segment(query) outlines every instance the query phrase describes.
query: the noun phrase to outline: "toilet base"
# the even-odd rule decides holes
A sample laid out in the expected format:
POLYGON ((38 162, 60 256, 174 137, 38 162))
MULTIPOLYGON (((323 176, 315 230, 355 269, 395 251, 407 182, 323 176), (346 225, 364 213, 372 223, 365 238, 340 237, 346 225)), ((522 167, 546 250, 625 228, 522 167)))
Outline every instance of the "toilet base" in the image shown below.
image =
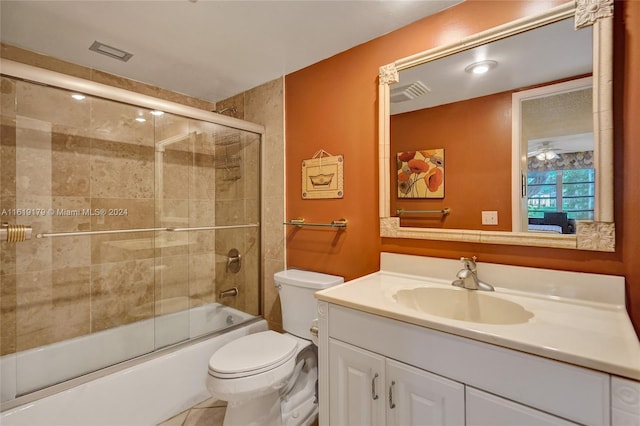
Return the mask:
POLYGON ((298 352, 285 363, 271 370, 250 376, 227 378, 216 377, 210 373, 206 381, 207 388, 212 396, 228 402, 223 426, 310 426, 317 417, 318 411, 316 390, 317 384, 317 349, 308 341, 292 336, 298 340, 298 352))
POLYGON ((282 426, 281 401, 279 392, 275 391, 252 399, 235 401, 228 403, 223 423, 223 426, 263 426, 267 425, 282 426))
POLYGON ((300 372, 294 385, 286 394, 281 397, 282 422, 284 426, 310 426, 318 416, 318 407, 316 391, 317 381, 318 376, 317 371, 317 352, 315 347, 309 347, 299 355, 304 359, 304 365, 300 372))

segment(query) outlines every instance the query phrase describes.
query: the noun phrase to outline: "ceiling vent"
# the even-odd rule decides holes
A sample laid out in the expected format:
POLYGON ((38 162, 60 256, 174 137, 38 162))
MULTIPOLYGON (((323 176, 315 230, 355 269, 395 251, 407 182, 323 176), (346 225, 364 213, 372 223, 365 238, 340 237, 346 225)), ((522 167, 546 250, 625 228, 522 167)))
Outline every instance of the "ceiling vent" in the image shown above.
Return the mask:
POLYGON ((121 61, 126 62, 133 56, 133 54, 111 46, 106 45, 98 41, 94 41, 92 45, 88 49, 90 50, 121 61))
POLYGON ((430 90, 425 84, 418 80, 408 85, 397 87, 392 88, 390 94, 390 101, 393 103, 398 103, 408 101, 416 98, 430 92, 430 90))

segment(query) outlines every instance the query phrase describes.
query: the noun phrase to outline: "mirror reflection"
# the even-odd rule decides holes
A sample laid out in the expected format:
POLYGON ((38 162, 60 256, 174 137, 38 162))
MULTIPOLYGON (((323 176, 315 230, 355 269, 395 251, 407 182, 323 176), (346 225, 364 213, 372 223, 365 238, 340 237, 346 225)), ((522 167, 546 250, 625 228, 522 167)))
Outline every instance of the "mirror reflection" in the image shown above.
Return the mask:
POLYGON ((523 197, 521 205, 514 208, 520 215, 514 214, 514 230, 527 230, 533 232, 547 232, 563 234, 576 234, 576 220, 595 220, 595 184, 594 145, 592 111, 593 94, 592 79, 588 77, 520 92, 514 96, 514 121, 519 120, 513 127, 520 130, 519 134, 514 134, 514 149, 526 154, 526 159, 520 165, 522 186, 513 198, 523 197))
MULTIPOLYGON (((380 67, 380 116, 380 233, 383 237, 548 247, 615 252, 615 224, 613 220, 613 122, 612 99, 613 16, 610 4, 596 14, 568 2, 537 15, 528 16, 469 36, 454 43, 435 47, 380 67), (542 119, 546 132, 528 134, 522 130, 530 125, 522 119, 522 111, 537 103, 528 100, 548 98, 548 103, 580 94, 568 95, 583 89, 592 93, 592 129, 568 127, 557 132, 554 125, 571 122, 570 114, 581 107, 570 106, 570 112, 557 110, 542 119), (539 156, 556 168, 548 177, 529 175, 534 169, 527 159, 539 156), (553 164, 550 151, 571 150, 582 159, 553 164), (582 139, 580 148, 566 146, 573 139, 582 139), (592 133, 593 149, 584 145, 592 133), (556 228, 533 228, 549 224, 556 228), (434 152, 439 160, 433 163, 434 152), (421 190, 412 190, 418 184, 421 190)), ((552 107, 541 106, 548 114, 552 107)))
POLYGON ((402 214, 400 218, 400 227, 541 232, 570 234, 575 232, 575 220, 594 220, 595 181, 599 176, 593 165, 593 120, 590 76, 593 71, 592 27, 575 30, 572 18, 556 22, 399 71, 398 82, 390 85, 390 208, 393 217, 398 209, 406 211, 431 209, 435 211, 452 209, 449 215, 402 214), (440 165, 426 160, 429 170, 413 169, 404 160, 413 153, 420 159, 438 149, 440 165), (424 188, 437 187, 441 194, 437 196, 412 197, 406 190, 411 179, 425 183, 424 188), (442 184, 432 182, 439 167, 443 173, 442 184), (578 87, 564 87, 576 82, 578 87))

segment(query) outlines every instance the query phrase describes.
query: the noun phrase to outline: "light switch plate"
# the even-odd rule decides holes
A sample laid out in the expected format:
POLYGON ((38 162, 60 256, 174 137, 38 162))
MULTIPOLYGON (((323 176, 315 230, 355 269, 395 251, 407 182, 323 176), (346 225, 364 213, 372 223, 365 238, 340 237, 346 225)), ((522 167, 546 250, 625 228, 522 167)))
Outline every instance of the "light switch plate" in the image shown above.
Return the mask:
POLYGON ((485 225, 497 225, 498 223, 498 215, 497 211, 482 211, 482 224, 485 225))

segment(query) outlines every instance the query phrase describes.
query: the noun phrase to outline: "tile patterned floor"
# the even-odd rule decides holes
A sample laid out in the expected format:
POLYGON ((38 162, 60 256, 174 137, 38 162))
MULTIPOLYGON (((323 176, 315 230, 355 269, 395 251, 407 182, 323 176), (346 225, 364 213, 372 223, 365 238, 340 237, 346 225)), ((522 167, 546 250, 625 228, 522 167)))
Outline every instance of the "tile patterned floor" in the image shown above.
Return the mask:
POLYGON ((158 426, 221 426, 223 422, 224 416, 226 409, 226 402, 211 398, 159 424, 158 426))
MULTIPOLYGON (((226 410, 226 402, 211 398, 157 425, 158 426, 222 426, 224 417, 226 410)), ((318 426, 317 418, 311 426, 318 426)))

